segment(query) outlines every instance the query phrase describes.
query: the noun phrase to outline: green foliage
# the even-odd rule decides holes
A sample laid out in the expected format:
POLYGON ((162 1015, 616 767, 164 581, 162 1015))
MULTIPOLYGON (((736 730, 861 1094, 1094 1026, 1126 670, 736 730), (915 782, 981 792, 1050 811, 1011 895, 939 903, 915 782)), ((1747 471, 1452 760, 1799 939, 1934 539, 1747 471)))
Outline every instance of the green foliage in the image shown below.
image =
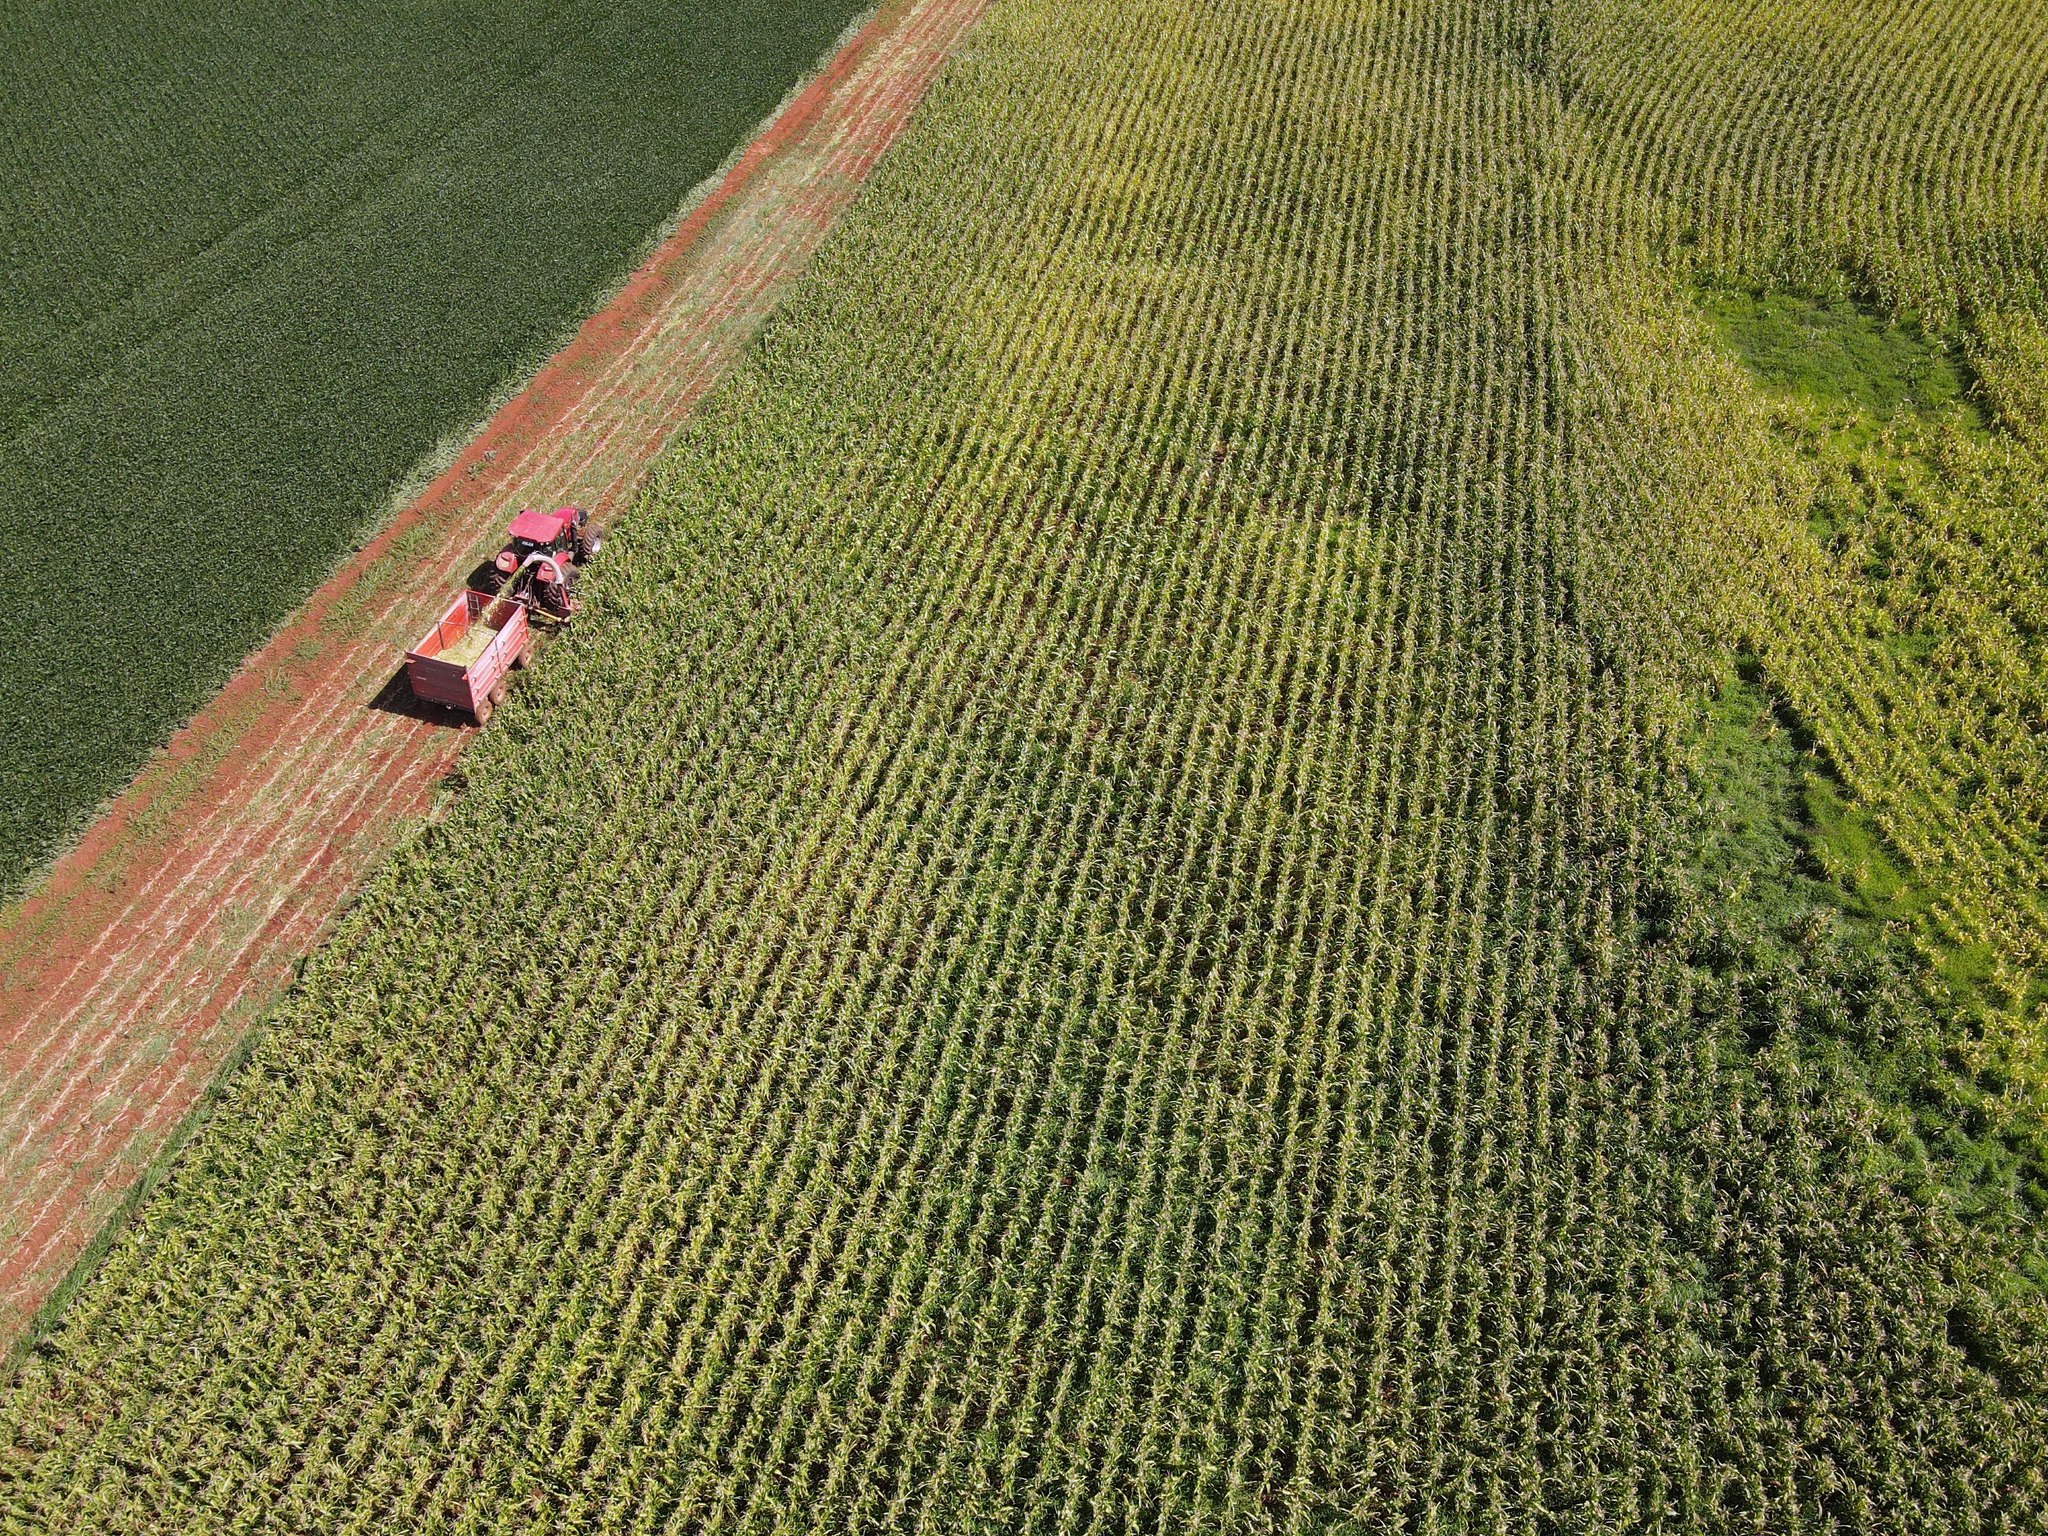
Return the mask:
POLYGON ((0 648, 0 891, 121 782, 376 520, 399 482, 619 279, 648 237, 832 40, 859 2, 389 6, 65 4, 9 7, 0 29, 0 155, 0 524, 10 555, 0 648))
POLYGON ((751 357, 681 438, 591 577, 588 615, 524 680, 465 761, 461 794, 372 884, 200 1135, 0 1402, 8 1511, 23 1529, 294 1528, 610 1531, 2027 1531, 2048 1507, 2048 1305, 2037 1286, 2038 1190, 2003 1089, 1919 1111, 1936 1071, 1982 1086, 1890 913, 1905 887, 1837 885, 1821 856, 1865 845, 1851 812, 1811 825, 1794 745, 1768 710, 1700 732, 1700 706, 1744 639, 1906 873, 1996 846, 2008 856, 1938 911, 2010 915, 2026 848, 1986 842, 1990 798, 2031 794, 2026 764, 1950 733, 1964 700, 2031 698, 2031 652, 1985 663, 2033 593, 1990 578, 2023 546, 2005 479, 1982 460, 1947 518, 1861 515, 1928 612, 1889 630, 1859 571, 1882 551, 1815 546, 1803 516, 1818 476, 1695 312, 1678 249, 1764 268, 1784 230, 1896 246, 1898 281, 1984 285, 2025 258, 1896 195, 1937 170, 1995 209, 2033 121, 1905 91, 1955 73, 2033 101, 2048 52, 1993 46, 2048 22, 1809 4, 1796 26, 1712 6, 1357 5, 1348 0, 999 0, 751 357), (1891 634, 1975 635, 1950 692, 1899 688, 1891 634), (1816 123, 1887 136, 1904 99, 1936 160, 1814 153, 1816 123), (1994 763, 1962 822, 1902 793, 1954 762, 1994 763), (1846 51, 1778 70, 1814 34, 1846 51))
POLYGON ((2047 475, 2026 431, 2028 390, 2048 378, 2028 327, 1997 317, 1965 348, 1932 346, 1907 319, 1889 322, 1849 301, 1705 289, 1701 300, 1725 340, 1766 387, 1771 426, 1801 462, 1806 527, 1823 558, 1815 571, 1810 549, 1760 567, 1779 603, 1747 637, 1794 686, 1798 707, 1829 753, 1852 766, 1847 783, 1817 777, 1806 790, 1809 845, 1828 871, 1874 916, 1915 919, 1925 959, 1941 989, 1963 1006, 1957 1014, 1981 1078, 2010 1080, 2012 1106, 2029 1124, 2048 1116, 2048 923, 2039 904, 2042 863, 2048 859, 2048 756, 2040 748, 2048 718, 2047 475), (1992 367, 1984 388, 2002 432, 1964 390, 1963 351, 1992 367), (1889 764, 1873 761, 1872 736, 1884 737, 1889 764), (1910 841, 1918 861, 1897 852, 1910 841))
POLYGON ((1841 886, 1859 913, 1874 921, 1911 917, 1929 910, 1929 894, 1898 866, 1869 815, 1846 796, 1832 778, 1815 775, 1806 784, 1802 802, 1808 826, 1807 845, 1820 865, 1841 886))
MULTIPOLYGON (((1933 895, 1902 867, 1865 811, 1855 804, 1747 663, 1716 694, 1698 743, 1698 859, 1690 874, 1719 925, 1713 944, 1694 944, 1722 974, 1736 973, 1751 995, 1804 986, 1834 999, 1782 1045, 1868 1101, 1895 1179, 2001 1240, 2021 1284, 2048 1287, 2048 1127, 1996 1114, 1996 1095, 1957 1062, 1954 1050, 1984 975, 1981 957, 1941 946, 1925 925, 1933 895), (1938 987, 1918 983, 1932 946, 1938 987)), ((1770 1030, 1751 1044, 1779 1044, 1770 1030)))
POLYGON ((1952 405, 1975 416, 1959 351, 1932 343, 1911 322, 1890 320, 1870 307, 1843 296, 1822 300, 1783 291, 1754 292, 1730 287, 1709 287, 1702 292, 1703 307, 1749 368, 1770 388, 1790 391, 1821 407, 1857 411, 1882 420, 1905 408, 1931 413, 1952 405))

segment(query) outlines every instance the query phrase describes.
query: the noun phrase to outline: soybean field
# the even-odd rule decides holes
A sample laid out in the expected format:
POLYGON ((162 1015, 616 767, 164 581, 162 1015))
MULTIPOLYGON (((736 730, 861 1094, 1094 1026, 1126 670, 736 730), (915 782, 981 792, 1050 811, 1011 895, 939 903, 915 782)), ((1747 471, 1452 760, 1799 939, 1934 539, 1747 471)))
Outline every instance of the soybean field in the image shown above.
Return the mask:
POLYGON ((379 521, 405 483, 618 282, 696 182, 708 176, 824 51, 859 9, 854 0, 748 0, 743 4, 192 5, 178 0, 62 0, 10 8, 0 20, 0 518, 11 560, 0 626, 0 895, 10 895, 379 521))
POLYGON ((617 523, 575 631, 524 677, 423 826, 371 883, 169 1173, 0 1395, 0 1530, 2022 1532, 2048 1529, 2047 640, 2048 7, 2004 1, 996 0, 776 319, 617 523))

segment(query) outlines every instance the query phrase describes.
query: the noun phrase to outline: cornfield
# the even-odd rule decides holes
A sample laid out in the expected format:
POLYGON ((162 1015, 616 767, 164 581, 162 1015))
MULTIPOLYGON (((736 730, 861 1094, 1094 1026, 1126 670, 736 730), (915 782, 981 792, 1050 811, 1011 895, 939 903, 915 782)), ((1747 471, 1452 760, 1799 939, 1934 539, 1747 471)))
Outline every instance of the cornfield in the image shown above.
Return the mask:
POLYGON ((2048 1527, 2048 1345, 2036 1165, 1965 1208, 1843 1039, 1922 1040, 2016 1126, 2038 1112, 2042 822, 2040 588, 2042 346, 2048 14, 2034 7, 1503 3, 1498 0, 998 0, 744 367, 686 431, 586 585, 591 607, 493 718, 447 803, 369 887, 182 1159, 0 1400, 7 1530, 2014 1531, 2048 1527), (1865 967, 1815 910, 1793 941, 1757 936, 1746 904, 1782 870, 1716 888, 1699 867, 1731 816, 1698 745, 1702 714, 1740 654, 1938 898, 1865 967), (1900 420, 1873 439, 1890 481, 1821 463, 1697 313, 1699 278, 1856 289, 1968 339, 1996 428, 1900 420), (1962 943, 1994 955, 1969 1008, 1946 995, 1936 961, 1962 943), (1807 513, 1827 487, 1861 498, 1851 537, 1816 540, 1807 513))

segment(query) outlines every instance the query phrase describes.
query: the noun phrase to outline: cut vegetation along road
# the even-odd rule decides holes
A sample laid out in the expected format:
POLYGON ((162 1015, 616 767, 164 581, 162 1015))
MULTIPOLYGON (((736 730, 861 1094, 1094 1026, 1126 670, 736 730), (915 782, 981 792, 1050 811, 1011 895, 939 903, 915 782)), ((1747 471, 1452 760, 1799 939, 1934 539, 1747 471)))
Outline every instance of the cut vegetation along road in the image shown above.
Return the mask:
POLYGON ((19 1529, 2039 1532, 2048 1512, 2048 1314, 2043 1228, 2044 461, 2048 443, 2048 12, 2035 5, 1655 0, 997 0, 750 356, 682 432, 593 571, 589 609, 470 748, 449 814, 383 865, 167 1177, 0 1398, 4 1504, 19 1529))
POLYGON ((0 898, 83 823, 388 512, 398 482, 487 413, 494 393, 540 362, 638 259, 652 233, 830 47, 863 0, 486 0, 336 6, 230 0, 41 0, 0 10, 0 524, 10 554, 0 651, 0 898))
MULTIPOLYGON (((29 900, 0 921, 0 1340, 12 1341, 163 1147, 246 1028, 284 990, 293 966, 376 860, 423 810, 465 735, 452 716, 411 706, 399 660, 526 501, 576 500, 604 511, 622 504, 666 436, 741 351, 918 101, 938 64, 979 12, 979 0, 915 0, 886 6, 783 111, 630 282, 402 515, 336 575, 183 731, 29 900)), ((539 822, 501 855, 545 877, 547 831, 539 822)))

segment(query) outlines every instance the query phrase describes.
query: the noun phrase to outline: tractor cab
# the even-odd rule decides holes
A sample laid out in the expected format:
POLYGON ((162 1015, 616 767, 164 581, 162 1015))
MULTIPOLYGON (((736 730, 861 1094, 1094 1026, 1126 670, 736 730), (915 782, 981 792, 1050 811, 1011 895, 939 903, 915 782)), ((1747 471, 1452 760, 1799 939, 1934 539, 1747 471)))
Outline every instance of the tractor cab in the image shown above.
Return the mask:
POLYGON ((597 554, 603 537, 583 509, 565 506, 550 512, 523 508, 513 519, 508 527, 507 542, 493 561, 493 579, 498 587, 531 567, 534 555, 552 556, 558 568, 561 563, 580 564, 597 554))

